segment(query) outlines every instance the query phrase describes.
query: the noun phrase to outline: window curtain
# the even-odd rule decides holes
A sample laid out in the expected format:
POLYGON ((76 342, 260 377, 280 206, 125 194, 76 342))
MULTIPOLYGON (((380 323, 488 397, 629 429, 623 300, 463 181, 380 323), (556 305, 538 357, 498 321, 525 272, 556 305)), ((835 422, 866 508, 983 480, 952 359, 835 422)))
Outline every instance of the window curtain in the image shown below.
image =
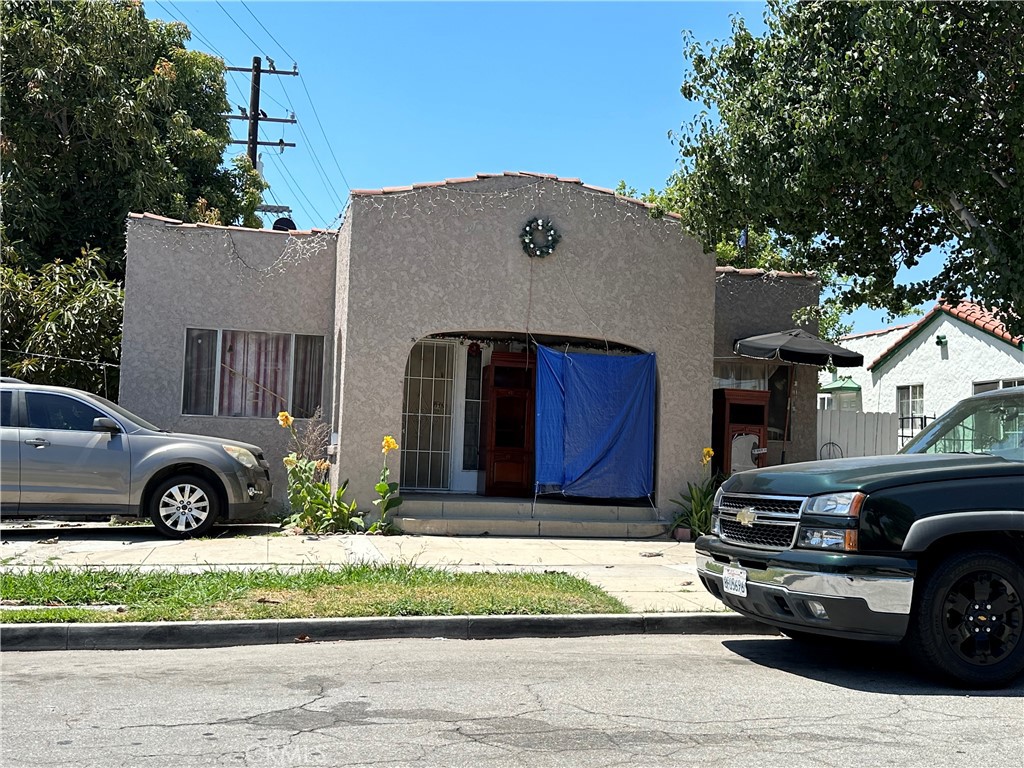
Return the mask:
POLYGON ((295 359, 292 404, 292 415, 298 418, 310 418, 321 405, 324 352, 324 336, 295 335, 295 359))
POLYGON ((216 349, 217 331, 206 329, 187 329, 186 338, 184 383, 183 387, 182 414, 213 415, 214 411, 216 375, 216 349))
POLYGON ((225 416, 275 417, 279 411, 288 409, 291 363, 291 339, 289 334, 279 334, 224 330, 222 334, 221 371, 221 386, 219 414, 225 416))

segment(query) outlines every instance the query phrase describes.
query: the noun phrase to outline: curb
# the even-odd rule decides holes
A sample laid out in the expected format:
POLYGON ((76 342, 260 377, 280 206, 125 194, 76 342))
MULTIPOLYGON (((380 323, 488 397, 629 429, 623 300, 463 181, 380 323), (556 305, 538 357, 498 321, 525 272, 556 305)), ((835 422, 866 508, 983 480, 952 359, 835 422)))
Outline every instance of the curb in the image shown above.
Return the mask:
POLYGON ((526 637, 536 638, 639 634, 678 634, 777 635, 775 628, 732 612, 715 613, 606 614, 592 615, 375 617, 332 619, 239 620, 232 621, 45 624, 5 624, 0 627, 0 651, 175 649, 400 638, 436 638, 466 640, 502 639, 526 637))

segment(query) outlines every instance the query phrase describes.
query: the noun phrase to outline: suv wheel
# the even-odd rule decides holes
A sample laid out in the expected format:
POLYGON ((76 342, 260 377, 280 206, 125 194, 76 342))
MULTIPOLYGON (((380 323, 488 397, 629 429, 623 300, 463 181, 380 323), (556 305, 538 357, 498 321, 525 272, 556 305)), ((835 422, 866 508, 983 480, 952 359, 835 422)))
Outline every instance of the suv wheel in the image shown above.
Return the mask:
POLYGON ((1008 683, 1024 671, 1024 569, 1012 559, 997 551, 977 551, 955 555, 942 562, 928 578, 911 620, 907 641, 911 651, 926 668, 970 687, 995 687, 1008 683))
POLYGON ((186 475, 178 475, 165 480, 156 487, 149 500, 149 515, 158 531, 163 535, 175 538, 190 538, 203 536, 212 528, 219 514, 218 497, 210 483, 202 478, 186 475))

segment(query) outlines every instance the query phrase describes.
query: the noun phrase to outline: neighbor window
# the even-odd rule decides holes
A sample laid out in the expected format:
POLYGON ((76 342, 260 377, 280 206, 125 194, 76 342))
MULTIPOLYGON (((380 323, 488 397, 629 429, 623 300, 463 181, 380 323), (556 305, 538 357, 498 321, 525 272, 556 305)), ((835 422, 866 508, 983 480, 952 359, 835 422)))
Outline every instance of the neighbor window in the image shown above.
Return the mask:
POLYGON ((923 402, 923 385, 897 386, 897 411, 899 419, 899 438, 905 441, 925 426, 925 420, 923 402))
POLYGON ((274 418, 281 411, 288 411, 297 418, 309 418, 321 404, 324 354, 324 336, 318 336, 233 330, 191 329, 186 330, 184 380, 182 406, 183 414, 274 418))
POLYGON ((980 382, 975 382, 973 386, 973 394, 980 394, 984 392, 992 391, 1001 388, 1006 388, 1024 385, 1024 379, 1004 379, 1000 380, 980 382))

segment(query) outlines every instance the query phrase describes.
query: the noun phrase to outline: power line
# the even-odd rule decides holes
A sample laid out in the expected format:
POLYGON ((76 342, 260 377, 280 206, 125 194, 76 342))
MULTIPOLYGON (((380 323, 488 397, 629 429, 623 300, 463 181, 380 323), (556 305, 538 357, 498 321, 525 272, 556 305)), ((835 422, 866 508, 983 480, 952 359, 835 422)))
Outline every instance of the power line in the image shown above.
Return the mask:
POLYGON ((305 83, 305 79, 300 75, 299 79, 301 81, 308 100, 313 111, 314 116, 323 136, 336 167, 346 188, 351 192, 351 188, 332 149, 330 140, 329 140, 325 131, 307 87, 305 83))
MULTIPOLYGON (((284 171, 285 175, 295 183, 295 187, 298 188, 298 192, 289 185, 289 189, 297 198, 301 196, 309 206, 309 210, 305 210, 308 216, 310 209, 315 214, 315 218, 322 221, 327 221, 323 215, 306 195, 302 188, 295 179, 286 165, 275 155, 271 154, 270 156, 279 166, 284 171)), ((309 217, 314 220, 314 215, 309 217)))
POLYGON ((266 53, 259 44, 248 35, 248 34, 220 2, 220 0, 215 0, 216 4, 232 22, 253 45, 258 50, 264 55, 262 56, 269 58, 266 53))
POLYGON ((282 51, 289 58, 294 62, 296 61, 295 57, 291 56, 283 46, 263 24, 259 19, 246 4, 243 0, 242 0, 241 4, 271 39, 282 51))

